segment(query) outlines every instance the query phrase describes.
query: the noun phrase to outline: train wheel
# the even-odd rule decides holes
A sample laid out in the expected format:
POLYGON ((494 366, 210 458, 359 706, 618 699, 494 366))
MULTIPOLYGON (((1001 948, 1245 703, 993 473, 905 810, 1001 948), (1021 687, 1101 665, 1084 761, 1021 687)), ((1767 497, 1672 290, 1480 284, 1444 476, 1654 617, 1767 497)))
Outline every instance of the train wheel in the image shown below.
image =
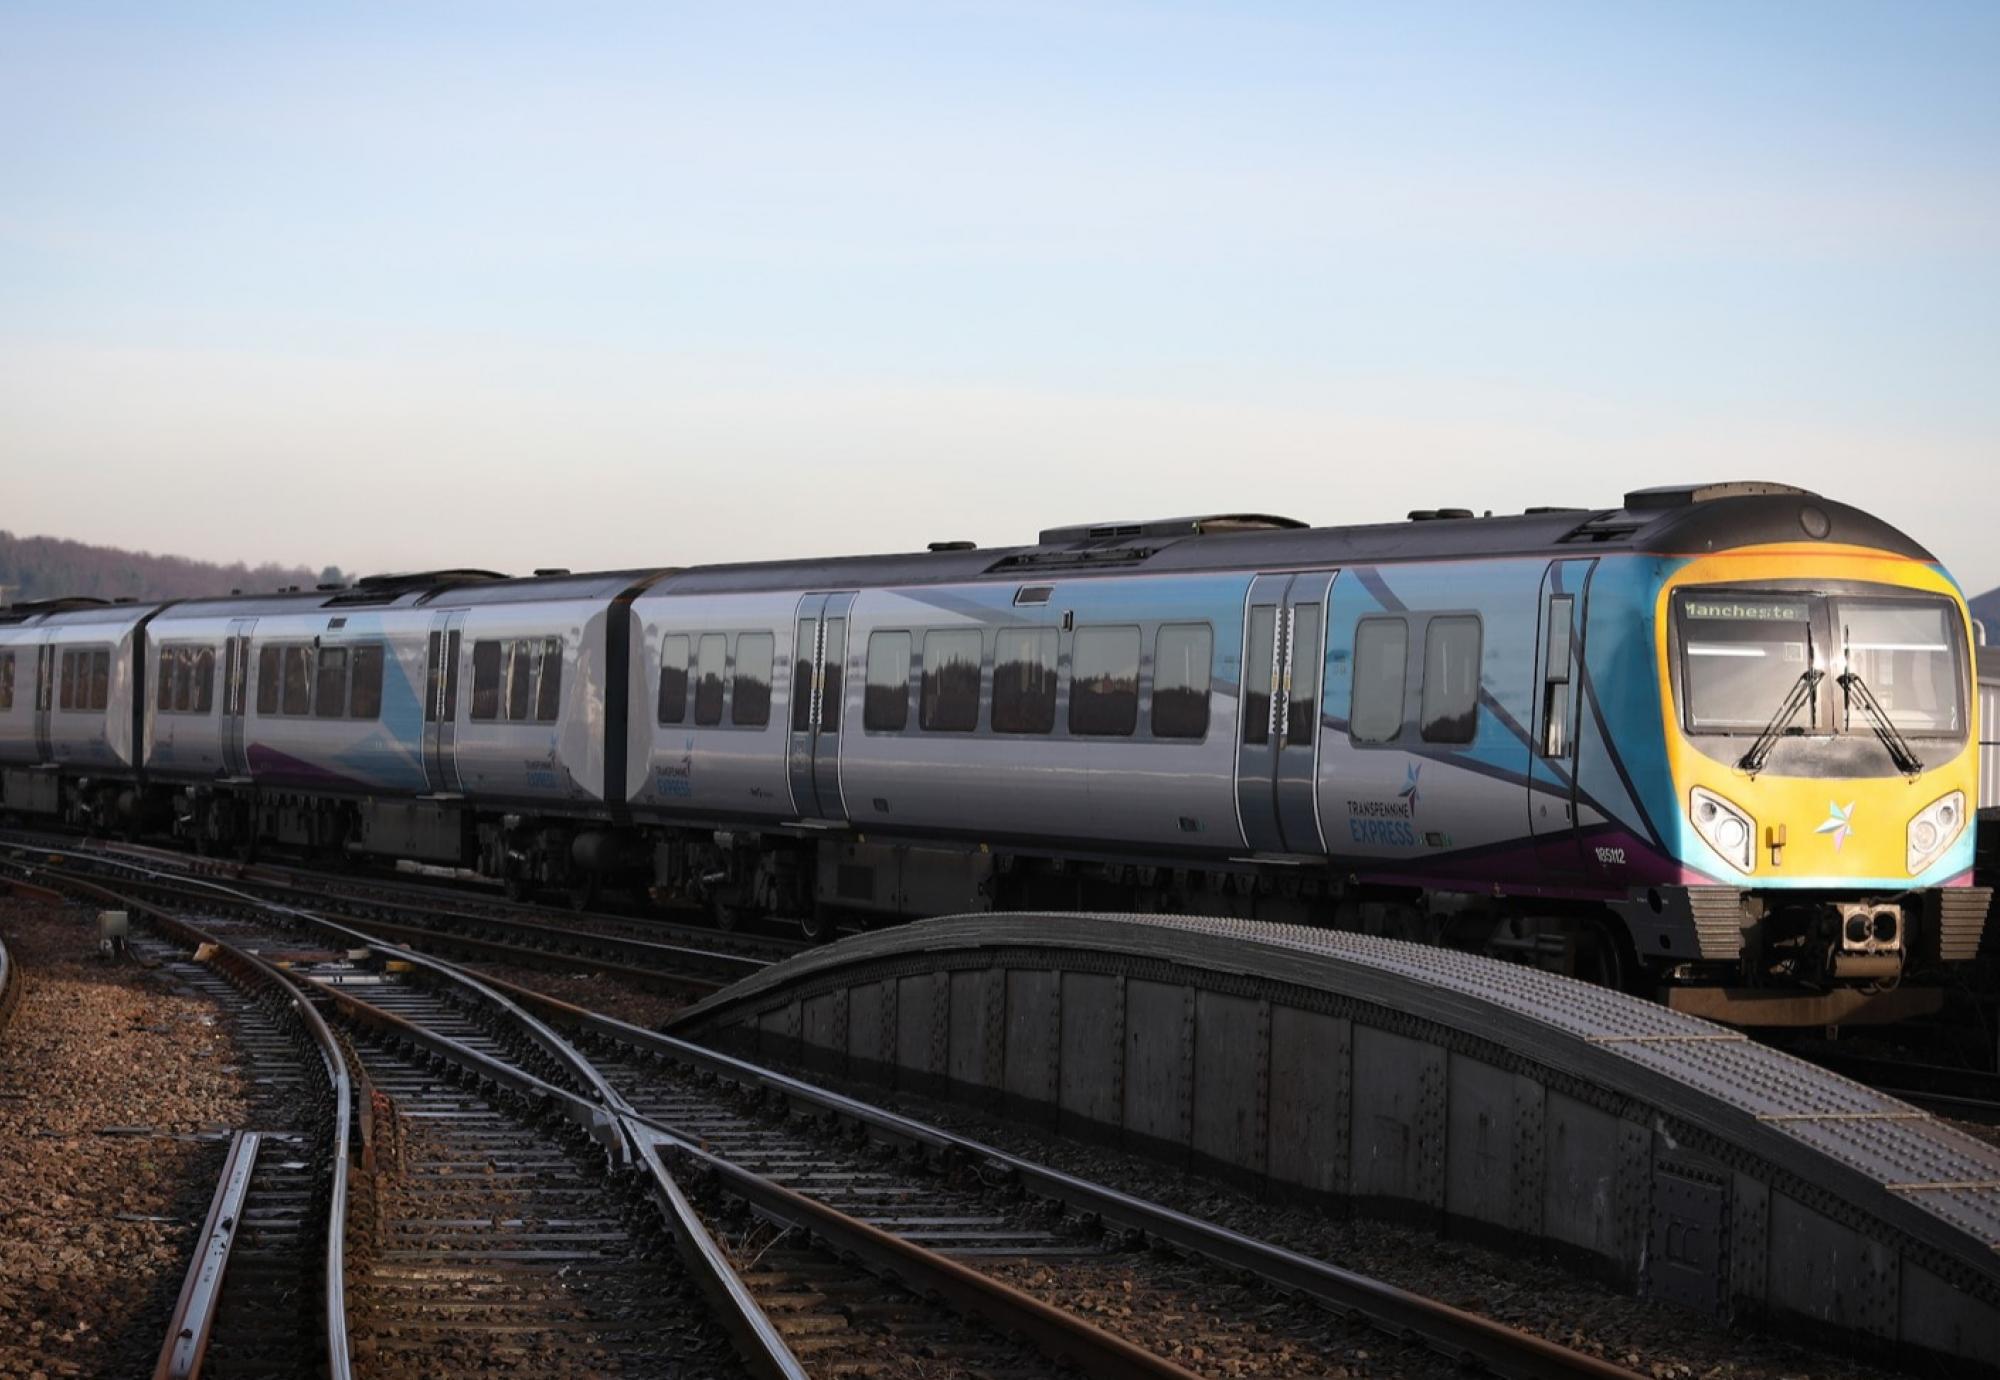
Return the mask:
POLYGON ((1631 978, 1631 965, 1618 935, 1609 927, 1599 923, 1585 923, 1575 937, 1571 958, 1571 975, 1583 981, 1620 991, 1626 991, 1631 978))
POLYGON ((570 884, 569 898, 572 909, 580 912, 595 909, 600 902, 602 891, 602 874, 594 871, 584 873, 570 884))
POLYGON ((716 929, 726 932, 737 930, 741 922, 742 914, 740 908, 725 902, 718 897, 710 896, 707 907, 711 923, 716 929))
POLYGON ((833 916, 825 906, 814 903, 805 915, 800 918, 799 923, 801 934, 810 943, 818 944, 832 941, 837 936, 837 926, 833 916))

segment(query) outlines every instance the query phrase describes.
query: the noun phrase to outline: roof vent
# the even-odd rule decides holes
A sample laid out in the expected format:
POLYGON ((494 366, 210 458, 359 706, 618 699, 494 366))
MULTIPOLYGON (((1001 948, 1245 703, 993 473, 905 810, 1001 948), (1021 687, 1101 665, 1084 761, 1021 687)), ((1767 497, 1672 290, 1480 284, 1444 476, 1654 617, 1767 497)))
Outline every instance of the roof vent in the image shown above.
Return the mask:
POLYGON ((1737 481, 1722 483, 1656 487, 1627 492, 1622 505, 1629 511, 1656 511, 1727 499, 1760 496, 1782 496, 1815 497, 1811 491, 1785 484, 1756 481, 1737 481))
POLYGON ((534 576, 543 578, 569 576, 572 572, 568 567, 543 567, 535 568, 533 572, 534 576))
POLYGON ((969 540, 946 540, 927 543, 927 550, 934 553, 971 550, 976 549, 976 543, 969 540))
POLYGON ((1409 521, 1416 522, 1438 520, 1470 519, 1474 516, 1473 511, 1465 508, 1441 508, 1425 510, 1411 510, 1407 515, 1409 521))
POLYGON ((1219 514, 1213 515, 1137 521, 1084 524, 1046 529, 1039 534, 1039 545, 1052 545, 1111 540, 1126 540, 1136 537, 1180 537, 1254 531, 1291 530, 1305 528, 1307 523, 1286 517, 1260 514, 1219 514))
POLYGON ((389 603, 408 593, 435 590, 448 586, 481 583, 509 578, 501 573, 480 569, 459 568, 429 571, 372 575, 359 578, 352 588, 337 593, 327 600, 328 605, 369 604, 389 603))
POLYGON ((319 592, 335 592, 345 589, 346 585, 341 582, 323 582, 315 585, 315 590, 319 592))

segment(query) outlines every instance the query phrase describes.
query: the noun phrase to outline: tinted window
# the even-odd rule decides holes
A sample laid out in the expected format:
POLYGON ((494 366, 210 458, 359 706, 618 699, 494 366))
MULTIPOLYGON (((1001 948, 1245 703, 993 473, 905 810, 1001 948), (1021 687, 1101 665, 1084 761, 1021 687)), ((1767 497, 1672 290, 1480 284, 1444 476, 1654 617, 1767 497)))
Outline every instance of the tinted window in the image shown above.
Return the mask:
POLYGON ((287 715, 304 715, 310 713, 314 659, 314 650, 310 645, 285 646, 283 654, 282 712, 287 715))
POLYGON ((1129 735, 1135 731, 1138 714, 1138 669, 1142 636, 1138 627, 1088 627, 1077 629, 1073 642, 1069 720, 1070 732, 1083 735, 1129 735))
POLYGON ((935 629, 925 633, 919 723, 925 731, 970 731, 977 727, 983 642, 983 635, 976 629, 935 629))
POLYGON ((561 638, 547 638, 542 641, 542 651, 538 671, 536 706, 536 720, 543 722, 552 722, 558 718, 560 706, 563 669, 563 646, 561 638))
POLYGON ((667 635, 662 641, 661 668, 658 696, 657 717, 660 724, 678 724, 685 720, 687 710, 688 674, 691 640, 687 635, 667 635))
POLYGON ((322 718, 342 718, 346 712, 346 685, 348 650, 343 647, 322 647, 318 652, 314 707, 315 716, 322 718))
POLYGON ((434 629, 428 636, 427 673, 424 715, 426 722, 435 722, 438 717, 440 678, 442 670, 442 634, 434 629))
POLYGON ((13 708, 14 696, 15 657, 13 651, 0 652, 0 711, 9 711, 13 708))
POLYGON ((864 699, 864 728, 868 730, 897 732, 905 729, 908 721, 910 668, 913 636, 907 632, 875 632, 869 636, 864 699))
POLYGON ((74 653, 62 652, 61 657, 59 684, 58 707, 65 710, 72 707, 74 696, 74 653))
POLYGON ((1424 741, 1467 744, 1473 740, 1476 726, 1481 648, 1481 623, 1476 616, 1433 617, 1426 628, 1421 730, 1424 741))
POLYGON ((459 662, 462 643, 460 630, 451 630, 445 641, 443 700, 443 719, 450 722, 456 720, 459 683, 459 662))
POLYGON ((173 708, 177 711, 189 711, 193 705, 193 672, 194 666, 193 649, 184 646, 175 648, 173 654, 173 708))
POLYGON ((799 621, 792 688, 792 730, 796 732, 810 731, 811 723, 812 682, 818 623, 814 618, 799 621))
POLYGON ((1275 606, 1264 605, 1251 608, 1243 672, 1243 726, 1242 741, 1246 744, 1259 745, 1268 743, 1271 729, 1273 659, 1275 643, 1275 606))
POLYGON ((1408 638, 1407 627, 1402 619, 1363 619, 1357 626, 1355 637, 1354 676, 1350 713, 1350 734, 1358 742, 1387 742, 1398 736, 1402 726, 1408 638))
POLYGON ((203 646, 193 649, 193 711, 204 715, 211 711, 213 703, 216 657, 214 647, 203 646))
POLYGON ((768 633, 746 633, 738 635, 730 718, 733 725, 762 726, 768 724, 771 698, 771 679, 774 656, 774 636, 768 633))
POLYGON ((1212 663, 1212 631, 1207 625, 1170 625, 1161 626, 1156 641, 1151 719, 1151 732, 1158 737, 1199 739, 1205 736, 1209 722, 1212 663))
POLYGON ((1030 630, 1012 629, 996 634, 993 700, 991 724, 995 732, 1044 734, 1053 731, 1056 704, 1058 635, 1054 629, 1030 630))
POLYGON ((475 641, 472 654, 474 676, 470 717, 477 722, 498 719, 501 705, 503 646, 499 641, 475 641))
POLYGON ((155 706, 157 711, 169 711, 172 707, 172 672, 175 656, 173 649, 163 647, 159 653, 155 692, 155 706))
POLYGON ((273 715, 277 712, 279 693, 279 648, 270 644, 259 647, 257 674, 257 714, 262 715, 273 715))
POLYGON ((528 720, 533 702, 534 644, 527 639, 517 639, 508 644, 506 687, 506 719, 519 722, 528 720))
POLYGON ((845 619, 835 618, 827 621, 826 630, 820 728, 824 733, 837 733, 840 725, 840 712, 843 689, 843 671, 845 655, 845 619))
POLYGON ((1319 684, 1322 667, 1321 640, 1323 613, 1321 604, 1311 603, 1297 605, 1291 612, 1292 623, 1291 672, 1287 698, 1286 747, 1313 747, 1319 717, 1319 684))
POLYGON ((353 649, 351 690, 349 700, 349 717, 356 719, 374 719, 380 716, 384 652, 384 648, 377 644, 363 644, 353 649))
POLYGON ((107 649, 91 653, 91 698, 90 707, 95 710, 103 710, 108 706, 109 690, 110 653, 107 649))
POLYGON ((721 723, 724 698, 724 680, 727 657, 727 640, 724 634, 703 634, 698 641, 695 676, 695 707, 694 720, 697 725, 709 726, 721 723))

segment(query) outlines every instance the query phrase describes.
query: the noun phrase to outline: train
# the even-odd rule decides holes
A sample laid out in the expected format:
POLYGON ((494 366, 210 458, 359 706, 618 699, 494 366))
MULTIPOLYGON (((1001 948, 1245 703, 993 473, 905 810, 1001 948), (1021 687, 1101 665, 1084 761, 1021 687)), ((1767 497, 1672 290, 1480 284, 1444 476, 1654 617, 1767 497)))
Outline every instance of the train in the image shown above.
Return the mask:
POLYGON ((1413 511, 1405 522, 1323 527, 1252 513, 1056 527, 1015 548, 945 540, 908 554, 508 577, 459 568, 260 594, 151 603, 58 600, 0 610, 0 812, 249 855, 262 846, 470 874, 523 894, 565 889, 586 905, 609 885, 700 908, 724 927, 752 914, 795 921, 805 935, 942 913, 1015 908, 1181 912, 1330 926, 1502 955, 1742 1024, 1815 1026, 1901 1019, 1935 1010, 1974 973, 1994 894, 1977 856, 1981 742, 1973 625, 1962 592, 1934 556, 1877 516, 1790 485, 1741 481, 1636 490, 1615 507, 1413 511))

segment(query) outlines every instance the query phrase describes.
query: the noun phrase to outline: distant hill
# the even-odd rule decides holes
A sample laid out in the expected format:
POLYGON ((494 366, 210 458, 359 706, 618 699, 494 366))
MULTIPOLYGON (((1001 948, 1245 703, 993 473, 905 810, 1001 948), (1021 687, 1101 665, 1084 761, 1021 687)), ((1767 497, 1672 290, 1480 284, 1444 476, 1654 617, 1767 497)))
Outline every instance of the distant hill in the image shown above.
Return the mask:
POLYGON ((84 596, 108 599, 127 597, 144 600, 225 595, 234 589, 260 593, 294 585, 306 587, 343 578, 336 566, 317 570, 303 566, 216 564, 175 556, 136 552, 44 536, 18 537, 0 530, 0 602, 17 603, 64 596, 84 596))

